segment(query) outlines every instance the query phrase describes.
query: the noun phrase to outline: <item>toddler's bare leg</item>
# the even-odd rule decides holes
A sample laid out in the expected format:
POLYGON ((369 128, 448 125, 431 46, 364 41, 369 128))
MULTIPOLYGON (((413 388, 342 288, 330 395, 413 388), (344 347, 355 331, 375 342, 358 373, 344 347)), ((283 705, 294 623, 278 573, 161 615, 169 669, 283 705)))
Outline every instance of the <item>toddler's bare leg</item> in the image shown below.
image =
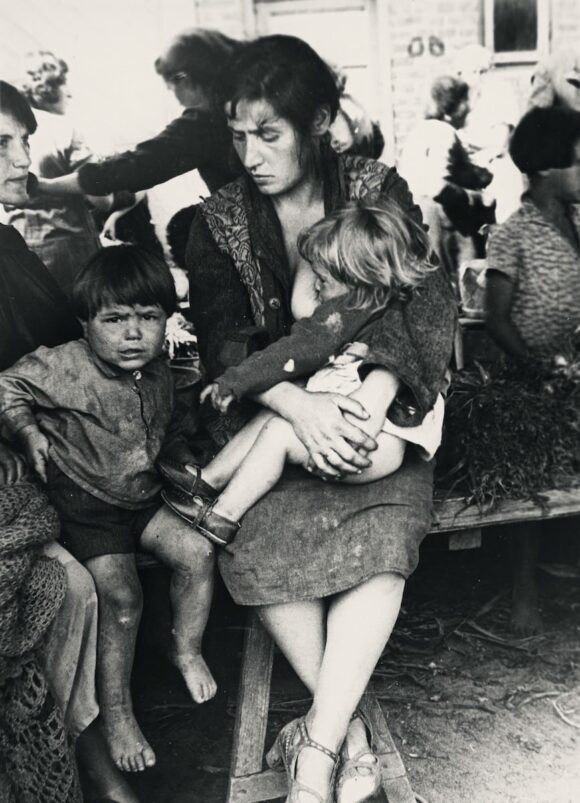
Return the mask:
POLYGON ((141 538, 141 548, 153 552, 159 560, 172 569, 170 592, 173 614, 173 660, 183 676, 192 698, 198 703, 206 702, 215 695, 217 688, 215 681, 201 653, 202 641, 212 600, 214 573, 214 551, 210 542, 164 505, 148 524, 141 538))
POLYGON ((238 520, 277 483, 281 476, 286 462, 302 465, 307 465, 308 452, 296 435, 290 423, 275 415, 262 428, 253 445, 216 502, 214 508, 217 513, 234 521, 238 520))
POLYGON ((273 417, 273 413, 265 409, 260 412, 246 425, 222 448, 218 454, 207 466, 202 469, 202 479, 214 488, 220 490, 225 487, 252 447, 265 424, 273 417))
POLYGON ((142 590, 137 576, 134 554, 115 554, 96 557, 87 561, 86 566, 95 581, 99 603, 99 625, 97 659, 97 685, 104 732, 113 759, 119 768, 125 771, 140 771, 155 764, 155 755, 140 729, 134 717, 130 686, 136 638, 142 610, 142 590))
POLYGON ((397 471, 403 460, 405 452, 405 442, 396 436, 381 431, 376 438, 378 448, 369 455, 373 463, 367 468, 362 470, 360 474, 348 474, 341 478, 341 482, 352 484, 361 484, 368 483, 387 476, 397 471))

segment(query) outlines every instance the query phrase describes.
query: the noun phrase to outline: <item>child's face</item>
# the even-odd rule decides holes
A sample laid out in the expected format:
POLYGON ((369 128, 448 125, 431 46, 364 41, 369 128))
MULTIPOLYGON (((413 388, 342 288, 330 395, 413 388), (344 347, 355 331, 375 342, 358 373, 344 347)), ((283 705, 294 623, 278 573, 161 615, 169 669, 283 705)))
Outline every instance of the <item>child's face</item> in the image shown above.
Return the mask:
POLYGON ((114 304, 100 308, 94 318, 82 323, 84 334, 93 352, 102 360, 123 370, 130 371, 140 369, 160 354, 163 347, 167 315, 159 305, 144 306, 138 305, 133 306, 114 304))
POLYGON ((311 267, 315 276, 314 287, 318 301, 323 302, 345 295, 349 290, 348 286, 334 278, 327 269, 321 266, 311 267))

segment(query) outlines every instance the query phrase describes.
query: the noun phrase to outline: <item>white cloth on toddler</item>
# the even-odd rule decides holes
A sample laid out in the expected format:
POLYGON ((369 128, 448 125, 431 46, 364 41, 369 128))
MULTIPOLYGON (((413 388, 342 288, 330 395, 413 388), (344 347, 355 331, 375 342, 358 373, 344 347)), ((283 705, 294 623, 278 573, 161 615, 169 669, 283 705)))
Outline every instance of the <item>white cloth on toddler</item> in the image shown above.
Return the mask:
MULTIPOLYGON (((306 390, 313 392, 328 392, 349 396, 362 385, 359 372, 363 358, 368 350, 367 344, 355 343, 346 344, 339 355, 331 358, 327 364, 313 374, 307 381, 306 390)), ((420 425, 409 427, 400 427, 393 423, 386 417, 381 431, 395 436, 418 447, 420 455, 426 462, 432 459, 441 443, 444 414, 444 403, 443 396, 439 394, 432 409, 427 412, 420 425)))

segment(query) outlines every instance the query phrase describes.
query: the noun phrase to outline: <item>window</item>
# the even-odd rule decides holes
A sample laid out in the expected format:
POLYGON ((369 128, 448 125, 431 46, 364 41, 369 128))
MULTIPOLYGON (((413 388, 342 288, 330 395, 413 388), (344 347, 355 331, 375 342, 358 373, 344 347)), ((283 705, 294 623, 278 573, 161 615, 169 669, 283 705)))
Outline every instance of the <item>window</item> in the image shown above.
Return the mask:
POLYGON ((485 43, 495 54, 495 62, 535 62, 548 48, 548 23, 549 5, 548 0, 485 0, 485 43))

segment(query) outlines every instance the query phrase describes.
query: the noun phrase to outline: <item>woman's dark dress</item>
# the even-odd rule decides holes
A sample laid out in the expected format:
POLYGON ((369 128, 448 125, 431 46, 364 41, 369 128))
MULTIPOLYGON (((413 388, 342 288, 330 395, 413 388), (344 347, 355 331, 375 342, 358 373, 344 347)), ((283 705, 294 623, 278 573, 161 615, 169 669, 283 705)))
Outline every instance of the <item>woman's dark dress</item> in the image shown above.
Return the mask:
POLYGON ((20 234, 13 227, 0 225, 0 371, 10 367, 17 359, 43 345, 50 347, 81 337, 81 328, 71 311, 65 297, 53 278, 41 261, 27 246, 20 234))

